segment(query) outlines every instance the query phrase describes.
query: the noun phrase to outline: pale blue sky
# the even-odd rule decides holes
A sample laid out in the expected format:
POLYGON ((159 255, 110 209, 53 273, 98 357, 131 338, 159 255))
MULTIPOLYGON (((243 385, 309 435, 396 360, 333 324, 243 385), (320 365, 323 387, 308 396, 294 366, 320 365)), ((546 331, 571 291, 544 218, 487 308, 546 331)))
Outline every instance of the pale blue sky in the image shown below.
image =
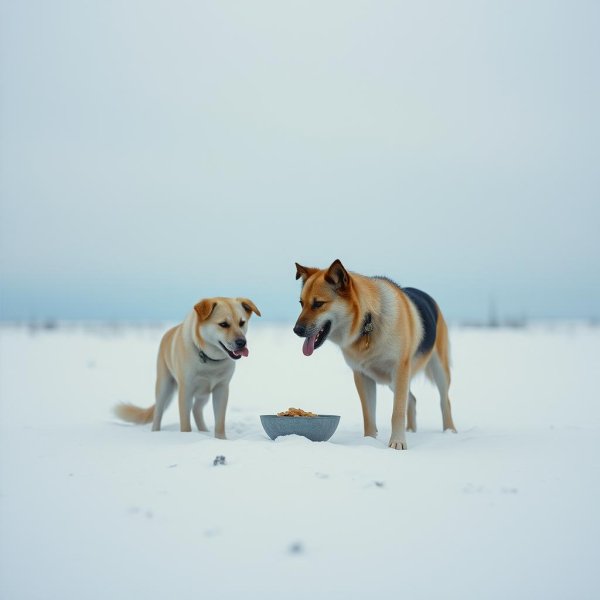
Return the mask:
POLYGON ((110 2, 1 0, 0 27, 0 318, 100 318, 179 319, 200 296, 241 295, 252 297, 268 318, 293 320, 297 312, 298 289, 293 262, 322 267, 338 257, 353 271, 385 275, 431 292, 451 319, 486 318, 491 296, 503 316, 600 318, 600 64, 600 3, 579 1, 425 2, 231 2, 170 1, 110 2))

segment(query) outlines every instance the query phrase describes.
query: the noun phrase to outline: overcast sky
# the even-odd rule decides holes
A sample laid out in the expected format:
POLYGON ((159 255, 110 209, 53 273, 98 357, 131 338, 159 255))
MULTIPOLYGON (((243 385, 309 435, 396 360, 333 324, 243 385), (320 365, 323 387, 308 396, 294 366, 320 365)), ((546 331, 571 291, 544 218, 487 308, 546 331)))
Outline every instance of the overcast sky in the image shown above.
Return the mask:
POLYGON ((339 257, 351 271, 385 275, 431 292, 451 319, 485 318, 493 297, 502 316, 559 317, 600 317, 600 3, 595 1, 401 2, 163 1, 0 1, 0 252, 1 318, 75 318, 180 319, 198 298, 216 295, 250 296, 269 319, 294 319, 299 305, 294 262, 322 267, 339 257))

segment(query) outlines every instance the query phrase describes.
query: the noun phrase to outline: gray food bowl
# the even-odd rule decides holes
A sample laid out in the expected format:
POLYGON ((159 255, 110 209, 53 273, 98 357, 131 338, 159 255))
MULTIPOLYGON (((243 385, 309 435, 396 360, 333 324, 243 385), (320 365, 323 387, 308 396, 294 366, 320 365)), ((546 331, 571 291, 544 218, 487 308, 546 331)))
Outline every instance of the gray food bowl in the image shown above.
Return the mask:
POLYGON ((325 441, 329 440, 337 428, 340 418, 338 415, 320 415, 313 417, 291 417, 272 415, 261 415, 260 418, 264 429, 268 436, 273 440, 280 436, 290 435, 294 434, 303 436, 313 441, 325 441))

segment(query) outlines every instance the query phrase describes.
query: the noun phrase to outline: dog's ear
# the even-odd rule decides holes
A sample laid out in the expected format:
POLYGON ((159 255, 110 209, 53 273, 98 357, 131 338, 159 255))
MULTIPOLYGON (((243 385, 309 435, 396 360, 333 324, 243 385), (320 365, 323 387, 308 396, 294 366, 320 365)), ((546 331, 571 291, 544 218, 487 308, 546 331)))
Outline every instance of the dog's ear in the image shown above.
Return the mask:
POLYGON ((349 286, 350 277, 344 266, 338 258, 330 266, 325 275, 325 279, 329 284, 333 286, 336 291, 343 291, 349 286))
POLYGON ((217 302, 211 299, 203 299, 193 307, 201 321, 203 321, 209 318, 217 304, 217 302))
POLYGON ((244 309, 248 314, 250 316, 253 311, 257 316, 262 316, 259 310, 256 306, 250 299, 244 298, 237 298, 237 301, 241 303, 241 304, 244 309))
POLYGON ((296 270, 296 280, 302 278, 303 284, 307 281, 307 279, 319 270, 319 269, 309 267, 305 267, 295 262, 296 270))

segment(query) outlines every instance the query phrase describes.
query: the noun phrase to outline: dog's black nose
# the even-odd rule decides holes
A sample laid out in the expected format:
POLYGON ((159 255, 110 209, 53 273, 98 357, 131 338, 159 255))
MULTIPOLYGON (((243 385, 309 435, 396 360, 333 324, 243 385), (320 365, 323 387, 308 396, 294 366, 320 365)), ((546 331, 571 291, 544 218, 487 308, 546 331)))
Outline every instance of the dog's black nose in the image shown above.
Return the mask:
POLYGON ((300 325, 296 325, 293 330, 295 334, 301 337, 305 337, 306 329, 304 326, 300 325))
POLYGON ((242 348, 246 345, 246 341, 244 338, 240 338, 235 340, 235 344, 237 348, 241 349, 242 348))

